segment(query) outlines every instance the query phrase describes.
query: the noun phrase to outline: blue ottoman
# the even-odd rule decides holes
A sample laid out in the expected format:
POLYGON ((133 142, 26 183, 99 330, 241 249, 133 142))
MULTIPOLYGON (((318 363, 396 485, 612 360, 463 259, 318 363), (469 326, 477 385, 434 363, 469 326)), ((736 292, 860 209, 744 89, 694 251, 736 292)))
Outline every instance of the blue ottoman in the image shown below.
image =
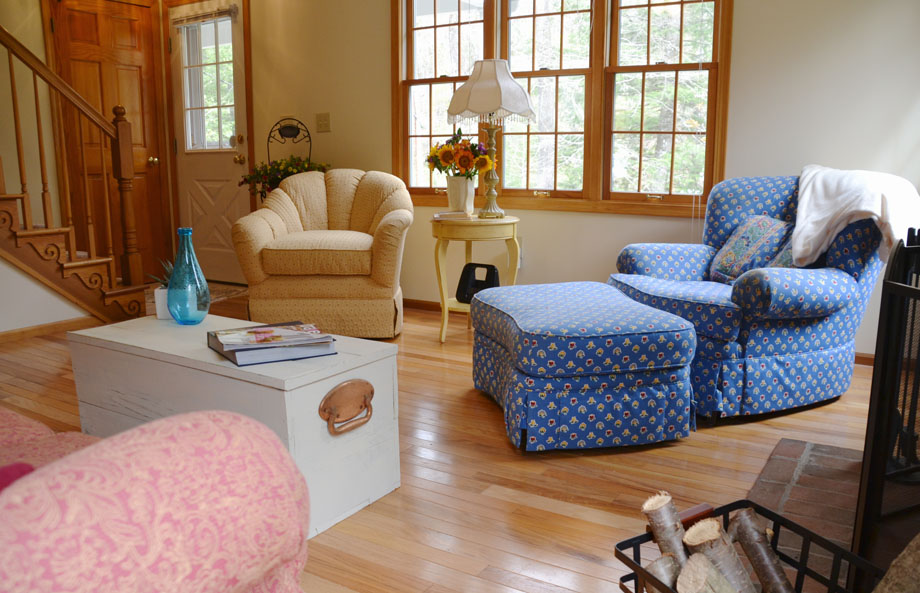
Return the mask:
POLYGON ((489 394, 503 407, 507 434, 513 444, 526 450, 572 449, 645 444, 687 437, 692 427, 690 368, 697 342, 693 325, 677 316, 637 303, 611 286, 593 282, 499 287, 480 291, 470 304, 474 331, 473 374, 475 387, 489 394))

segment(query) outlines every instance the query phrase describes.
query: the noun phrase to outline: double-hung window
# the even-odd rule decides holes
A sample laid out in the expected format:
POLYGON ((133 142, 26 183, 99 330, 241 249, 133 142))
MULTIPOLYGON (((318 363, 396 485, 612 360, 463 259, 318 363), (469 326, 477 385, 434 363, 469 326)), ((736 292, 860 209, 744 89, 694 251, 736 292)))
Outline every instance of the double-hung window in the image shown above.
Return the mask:
POLYGON ((504 0, 507 16, 502 19, 502 54, 507 57, 513 75, 530 94, 537 120, 528 125, 511 121, 504 126, 502 139, 501 180, 505 195, 551 195, 563 192, 571 196, 581 196, 584 182, 586 93, 591 73, 589 68, 592 14, 590 0, 504 0))
MULTIPOLYGON (((434 196, 446 183, 443 174, 429 171, 424 159, 432 147, 455 133, 458 127, 447 123, 446 110, 455 89, 468 77, 476 60, 495 57, 507 59, 514 77, 530 93, 537 119, 529 124, 506 120, 499 137, 498 158, 501 203, 512 208, 542 208, 677 215, 689 215, 699 207, 713 182, 721 176, 721 143, 727 78, 719 75, 727 55, 724 28, 730 17, 731 0, 393 0, 393 10, 402 16, 395 49, 398 105, 394 165, 418 204, 440 205, 443 198, 434 196)), ((463 134, 483 136, 474 124, 464 124, 463 134)))
MULTIPOLYGON (((475 62, 491 55, 491 45, 486 54, 486 29, 492 27, 492 0, 408 0, 407 5, 407 79, 405 87, 407 95, 408 113, 406 135, 408 146, 408 164, 402 172, 410 188, 441 188, 446 186, 446 179, 443 173, 430 170, 424 161, 433 145, 443 142, 456 132, 457 126, 447 123, 447 108, 454 91, 469 75, 475 62)), ((467 132, 477 133, 474 125, 467 132)))
POLYGON ((717 91, 714 53, 716 0, 621 0, 613 15, 615 42, 612 46, 607 88, 612 101, 609 130, 609 199, 640 204, 650 200, 681 206, 691 204, 713 185, 713 137, 717 91))

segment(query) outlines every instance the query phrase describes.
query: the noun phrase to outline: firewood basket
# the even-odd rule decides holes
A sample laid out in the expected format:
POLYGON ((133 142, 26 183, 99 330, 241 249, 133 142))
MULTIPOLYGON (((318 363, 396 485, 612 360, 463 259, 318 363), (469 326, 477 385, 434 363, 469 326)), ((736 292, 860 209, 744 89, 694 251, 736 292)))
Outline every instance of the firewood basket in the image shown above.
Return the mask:
MULTIPOLYGON (((826 591, 830 593, 861 593, 857 590, 846 589, 846 575, 851 566, 865 574, 873 587, 884 576, 884 571, 866 560, 848 551, 794 522, 754 502, 742 499, 714 509, 709 513, 692 517, 685 526, 708 516, 720 518, 727 530, 731 513, 742 508, 752 508, 772 532, 769 543, 785 567, 790 568, 787 573, 797 593, 804 591, 826 591)), ((645 593, 653 587, 662 593, 676 593, 673 589, 662 583, 642 567, 653 557, 642 560, 643 546, 647 553, 654 549, 654 557, 659 556, 650 532, 620 542, 615 545, 615 556, 632 571, 619 579, 620 589, 625 593, 645 593)))

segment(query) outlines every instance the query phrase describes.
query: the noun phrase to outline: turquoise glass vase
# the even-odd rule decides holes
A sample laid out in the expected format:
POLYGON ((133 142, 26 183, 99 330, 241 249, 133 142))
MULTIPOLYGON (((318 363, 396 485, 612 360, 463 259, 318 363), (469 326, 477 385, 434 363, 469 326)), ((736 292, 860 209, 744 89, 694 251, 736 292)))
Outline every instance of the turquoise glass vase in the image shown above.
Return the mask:
POLYGON ((187 227, 178 228, 179 244, 172 274, 169 281, 167 297, 168 310, 175 321, 183 325, 196 325, 204 319, 208 312, 210 304, 210 295, 208 285, 196 258, 192 242, 192 229, 187 227))

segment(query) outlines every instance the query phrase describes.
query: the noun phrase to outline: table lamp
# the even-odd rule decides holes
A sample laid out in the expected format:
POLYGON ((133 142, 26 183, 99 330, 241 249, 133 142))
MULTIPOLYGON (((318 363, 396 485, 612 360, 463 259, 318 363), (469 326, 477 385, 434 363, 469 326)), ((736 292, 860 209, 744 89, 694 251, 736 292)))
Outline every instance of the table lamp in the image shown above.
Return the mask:
POLYGON ((513 78, 507 60, 500 59, 476 60, 468 80, 455 91, 448 108, 448 122, 454 124, 461 120, 473 119, 485 124, 488 137, 487 145, 488 155, 493 163, 493 168, 486 172, 484 177, 487 189, 485 206, 479 211, 478 218, 503 218, 504 213, 497 203, 497 194, 495 187, 499 180, 495 163, 496 143, 496 133, 506 118, 520 120, 525 122, 534 121, 536 117, 528 92, 513 78))

